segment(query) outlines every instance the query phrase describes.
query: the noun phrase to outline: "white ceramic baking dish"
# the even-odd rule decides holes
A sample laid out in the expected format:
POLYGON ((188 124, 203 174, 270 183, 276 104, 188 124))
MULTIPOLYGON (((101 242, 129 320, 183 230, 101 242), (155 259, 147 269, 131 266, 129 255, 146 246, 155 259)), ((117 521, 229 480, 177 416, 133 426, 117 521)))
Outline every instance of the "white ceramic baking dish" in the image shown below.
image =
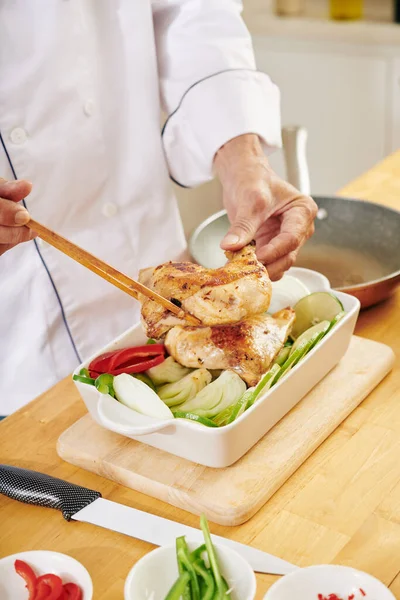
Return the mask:
MULTIPOLYGON (((236 421, 227 426, 219 428, 210 428, 182 419, 175 419, 164 421, 158 420, 139 414, 106 395, 100 393, 93 387, 79 382, 75 382, 81 396, 94 420, 107 429, 149 445, 206 466, 217 468, 227 467, 239 459, 310 391, 340 360, 346 352, 355 326, 359 311, 359 301, 354 297, 335 291, 336 296, 340 299, 347 314, 316 347, 295 367, 236 421)), ((81 368, 86 368, 93 358, 107 351, 146 343, 146 338, 140 325, 136 325, 107 346, 101 349, 75 370, 77 375, 81 368)), ((299 268, 292 268, 289 273, 302 281, 311 292, 322 291, 331 291, 329 282, 325 277, 315 272, 299 268)))

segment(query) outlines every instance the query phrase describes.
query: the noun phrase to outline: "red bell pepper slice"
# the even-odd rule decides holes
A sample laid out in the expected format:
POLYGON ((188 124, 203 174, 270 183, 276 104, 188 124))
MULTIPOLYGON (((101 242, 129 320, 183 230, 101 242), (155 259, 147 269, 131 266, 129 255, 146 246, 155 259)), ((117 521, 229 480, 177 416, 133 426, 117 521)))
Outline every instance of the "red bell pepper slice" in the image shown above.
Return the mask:
POLYGON ((34 600, 47 600, 49 597, 51 590, 51 589, 44 581, 40 581, 37 586, 36 596, 35 594, 34 600))
POLYGON ((82 600, 82 593, 81 589, 77 584, 73 583, 68 583, 63 585, 63 596, 60 598, 65 598, 65 600, 82 600))
POLYGON ((97 378, 100 374, 100 373, 95 371, 89 370, 89 374, 91 378, 96 379, 97 379, 97 378))
POLYGON ((102 372, 106 372, 110 361, 110 358, 116 354, 119 350, 117 351, 110 351, 103 354, 93 359, 89 365, 88 370, 98 371, 99 373, 102 372), (101 368, 105 367, 106 369, 105 371, 101 370, 98 370, 98 366, 102 367, 101 368), (104 366, 103 364, 104 361, 104 366))
POLYGON ((148 360, 140 362, 122 366, 110 372, 111 375, 115 376, 124 373, 130 374, 135 373, 140 373, 145 371, 157 365, 162 363, 165 359, 164 355, 158 355, 148 360))
POLYGON ((165 351, 164 344, 147 344, 144 346, 136 346, 132 348, 124 348, 110 352, 106 352, 93 360, 92 361, 89 366, 89 372, 98 373, 111 373, 125 364, 133 364, 129 361, 141 362, 141 359, 148 359, 155 356, 164 355, 165 351))
POLYGON ((44 596, 45 600, 58 600, 61 595, 63 591, 63 586, 61 578, 58 575, 50 574, 44 574, 37 578, 38 591, 41 584, 46 584, 50 589, 50 593, 46 596, 44 596))
POLYGON ((142 372, 153 366, 160 363, 164 359, 165 349, 164 344, 153 344, 122 349, 111 352, 104 353, 92 361, 89 366, 89 373, 91 377, 96 378, 100 373, 118 374, 123 373, 142 372), (157 358, 156 363, 150 362, 157 358))
POLYGON ((19 575, 25 580, 26 584, 26 588, 28 589, 29 595, 28 600, 34 600, 36 592, 37 586, 37 579, 35 574, 32 568, 28 564, 21 560, 17 559, 14 563, 15 571, 19 575))

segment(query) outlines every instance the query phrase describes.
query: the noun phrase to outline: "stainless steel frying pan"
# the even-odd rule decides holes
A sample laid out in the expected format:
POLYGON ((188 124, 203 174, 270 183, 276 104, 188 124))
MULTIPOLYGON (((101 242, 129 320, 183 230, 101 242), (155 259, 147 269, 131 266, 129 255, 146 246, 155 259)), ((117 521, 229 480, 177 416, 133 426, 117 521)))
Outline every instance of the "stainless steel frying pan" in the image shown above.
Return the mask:
MULTIPOLYGON (((315 233, 300 251, 296 266, 309 268, 322 273, 329 279, 333 288, 346 292, 359 298, 362 309, 376 304, 387 298, 400 283, 400 212, 370 202, 333 196, 334 197, 313 197, 319 208, 315 224, 315 233)), ((207 268, 217 268, 227 262, 219 245, 229 227, 229 222, 225 211, 219 211, 200 224, 190 238, 189 247, 194 260, 207 268)), ((307 131, 300 127, 285 127, 282 132, 287 174, 287 179, 303 193, 310 194, 310 187, 306 154, 307 131)))

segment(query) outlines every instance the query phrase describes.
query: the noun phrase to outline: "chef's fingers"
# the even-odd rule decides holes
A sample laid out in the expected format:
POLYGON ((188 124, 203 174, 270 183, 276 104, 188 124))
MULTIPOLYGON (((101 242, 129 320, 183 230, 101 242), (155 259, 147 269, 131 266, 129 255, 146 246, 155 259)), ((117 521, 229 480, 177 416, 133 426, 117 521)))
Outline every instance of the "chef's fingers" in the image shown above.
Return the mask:
POLYGON ((256 233, 266 219, 271 210, 270 199, 258 191, 252 193, 243 201, 238 206, 234 220, 228 232, 225 236, 220 245, 223 250, 238 250, 255 239, 256 233))
POLYGON ((285 210, 280 216, 281 220, 281 225, 279 234, 271 240, 269 244, 265 245, 258 253, 259 260, 268 266, 281 258, 298 249, 304 242, 307 238, 315 216, 317 208, 311 198, 303 197, 292 205, 288 205, 285 210))
POLYGON ((25 227, 9 227, 0 225, 0 244, 7 244, 15 245, 19 243, 29 241, 35 237, 35 233, 27 228, 25 227))
POLYGON ((25 225, 30 220, 30 216, 28 212, 22 205, 5 198, 0 198, 0 225, 9 227, 25 225))
POLYGON ((12 248, 18 244, 1 244, 0 242, 0 256, 6 252, 6 251, 11 249, 12 248))
POLYGON ((297 256, 298 251, 294 251, 287 254, 287 255, 268 265, 266 265, 269 276, 272 281, 276 281, 282 278, 285 272, 289 270, 295 263, 297 256))
POLYGON ((32 188, 32 184, 29 182, 24 180, 10 181, 0 178, 0 197, 15 202, 19 202, 29 194, 32 188))

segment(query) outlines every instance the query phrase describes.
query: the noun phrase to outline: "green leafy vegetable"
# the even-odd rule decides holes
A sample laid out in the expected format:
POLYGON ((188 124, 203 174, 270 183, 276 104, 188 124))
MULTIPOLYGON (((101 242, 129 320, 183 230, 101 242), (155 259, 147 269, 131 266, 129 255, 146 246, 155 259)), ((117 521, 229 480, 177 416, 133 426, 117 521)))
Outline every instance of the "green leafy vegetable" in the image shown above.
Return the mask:
MULTIPOLYGON (((211 376, 208 370, 201 368, 190 373, 175 383, 166 384, 158 389, 158 396, 170 407, 176 406, 191 400, 193 398, 211 381, 211 376)), ((184 409, 183 412, 194 412, 189 410, 184 409)), ((181 412, 181 407, 178 408, 181 412)))

